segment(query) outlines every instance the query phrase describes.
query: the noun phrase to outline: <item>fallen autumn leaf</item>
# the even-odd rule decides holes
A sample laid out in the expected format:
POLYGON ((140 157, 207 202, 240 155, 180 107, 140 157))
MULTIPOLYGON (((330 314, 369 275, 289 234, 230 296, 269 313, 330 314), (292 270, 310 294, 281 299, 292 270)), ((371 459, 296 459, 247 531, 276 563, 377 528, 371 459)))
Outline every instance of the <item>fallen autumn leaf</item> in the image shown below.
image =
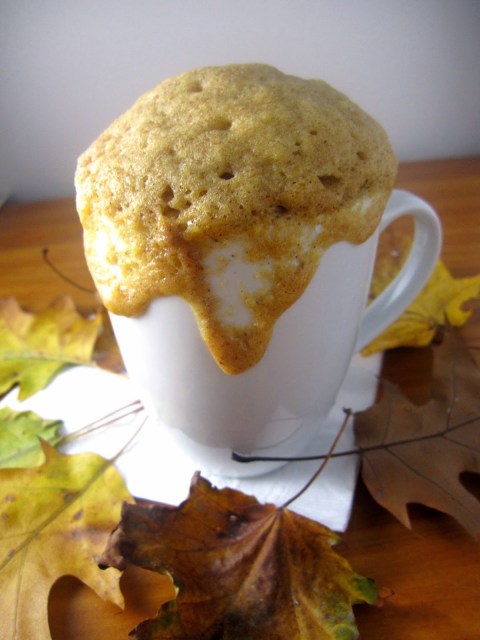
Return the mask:
POLYGON ((92 364, 92 352, 101 327, 101 317, 97 315, 89 319, 83 317, 77 313, 72 299, 67 296, 62 296, 55 301, 45 310, 37 314, 25 313, 13 298, 0 300, 0 397, 15 385, 19 385, 19 399, 23 400, 44 388, 53 377, 66 365, 92 364))
MULTIPOLYGON (((363 355, 367 356, 377 352, 402 346, 412 346, 419 347, 429 345, 432 341, 438 329, 447 326, 459 327, 465 324, 472 312, 463 308, 464 303, 479 297, 480 291, 480 274, 472 277, 458 279, 453 277, 443 263, 439 261, 431 277, 420 294, 400 317, 362 351, 363 355)), ((383 271, 380 267, 372 283, 372 289, 375 297, 384 287, 394 274, 386 265, 383 271)))
POLYGON ((10 640, 48 640, 50 636, 48 621, 48 596, 51 588, 57 579, 65 575, 75 576, 91 588, 102 598, 123 607, 123 598, 118 585, 119 577, 117 572, 100 572, 97 565, 98 559, 111 531, 118 521, 122 502, 132 499, 112 462, 94 454, 61 455, 48 444, 42 443, 46 463, 30 469, 0 469, 0 581, 1 587, 0 614, 2 638, 10 640))
POLYGON ((409 504, 419 503, 451 515, 476 539, 480 538, 480 503, 461 483, 460 474, 464 472, 480 473, 480 372, 467 347, 457 332, 452 329, 446 331, 442 344, 434 347, 432 397, 424 406, 415 405, 402 395, 396 387, 386 382, 382 383, 383 396, 374 406, 356 415, 354 428, 358 447, 362 450, 362 476, 372 496, 406 526, 411 526, 407 508, 409 504))
POLYGON ((59 439, 59 431, 62 426, 62 422, 58 420, 47 420, 30 411, 17 412, 8 407, 2 407, 0 411, 0 468, 29 467, 41 464, 44 460, 44 454, 40 443, 41 439, 55 446, 59 439))
POLYGON ((101 565, 123 569, 128 563, 171 576, 178 589, 178 599, 161 607, 157 618, 141 622, 130 634, 137 640, 176 638, 201 640, 280 639, 296 640, 351 639, 358 637, 351 605, 362 602, 373 603, 377 597, 372 581, 354 574, 348 562, 331 549, 338 536, 320 524, 274 505, 262 505, 254 498, 232 489, 216 489, 207 481, 196 474, 188 499, 177 508, 154 503, 123 506, 121 524, 114 533, 101 560, 101 565))

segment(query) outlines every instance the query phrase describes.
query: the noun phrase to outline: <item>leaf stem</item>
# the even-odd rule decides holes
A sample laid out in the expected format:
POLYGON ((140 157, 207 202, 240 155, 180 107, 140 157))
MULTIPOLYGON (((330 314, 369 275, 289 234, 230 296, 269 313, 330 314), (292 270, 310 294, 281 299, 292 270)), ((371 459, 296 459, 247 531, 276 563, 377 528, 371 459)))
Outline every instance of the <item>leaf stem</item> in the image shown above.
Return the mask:
POLYGON ((332 457, 337 446, 346 429, 352 413, 350 409, 346 409, 345 412, 345 418, 328 452, 322 461, 322 463, 309 480, 294 496, 289 499, 282 505, 282 509, 286 508, 297 499, 315 482, 326 466, 332 457))
POLYGON ((49 250, 47 247, 42 250, 42 256, 47 265, 53 270, 56 275, 57 275, 66 282, 71 285, 78 289, 87 293, 94 294, 96 290, 85 287, 79 284, 67 276, 62 272, 53 264, 48 256, 49 250))
POLYGON ((110 460, 113 465, 116 461, 125 451, 136 438, 144 426, 148 418, 146 413, 139 426, 136 430, 128 440, 116 454, 110 460))
POLYGON ((107 414, 96 420, 82 427, 76 431, 61 437, 56 444, 61 445, 69 443, 78 439, 84 436, 89 435, 108 426, 113 423, 119 420, 142 411, 143 407, 140 400, 136 400, 107 414))
POLYGON ((399 446, 427 440, 445 436, 454 431, 469 425, 480 419, 480 416, 475 416, 458 424, 441 431, 437 431, 427 435, 404 439, 385 443, 385 442, 367 447, 361 447, 339 452, 328 452, 325 454, 317 454, 306 456, 289 457, 261 456, 247 456, 236 452, 232 452, 232 460, 246 464, 252 462, 305 462, 317 460, 327 460, 331 458, 336 458, 367 453, 380 450, 393 448, 399 446))

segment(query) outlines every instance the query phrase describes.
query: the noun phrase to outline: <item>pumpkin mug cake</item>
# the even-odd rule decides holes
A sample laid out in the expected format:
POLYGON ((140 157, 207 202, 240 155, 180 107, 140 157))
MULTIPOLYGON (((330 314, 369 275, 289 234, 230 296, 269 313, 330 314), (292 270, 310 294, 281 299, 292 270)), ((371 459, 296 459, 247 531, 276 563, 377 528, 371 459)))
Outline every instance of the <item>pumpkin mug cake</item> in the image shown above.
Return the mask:
MULTIPOLYGON (((329 251, 336 246, 359 247, 376 234, 395 181, 397 162, 384 129, 350 100, 323 81, 298 78, 263 64, 237 64, 195 69, 166 80, 138 99, 126 113, 115 120, 79 158, 75 178, 78 210, 83 227, 86 258, 102 300, 112 316, 139 322, 167 300, 181 299, 188 308, 202 345, 175 348, 186 351, 184 364, 171 364, 162 349, 157 366, 168 368, 175 383, 190 391, 197 385, 207 385, 192 391, 198 417, 184 418, 177 407, 168 408, 173 389, 149 391, 161 420, 190 434, 205 432, 197 411, 199 400, 207 422, 217 422, 211 436, 199 439, 209 445, 249 448, 262 428, 256 418, 245 414, 241 419, 248 444, 221 434, 240 429, 224 425, 239 404, 257 403, 257 395, 272 396, 262 390, 264 376, 276 380, 274 371, 261 372, 267 351, 289 348, 272 346, 272 337, 282 318, 299 303, 329 251), (215 369, 188 359, 204 348, 215 369), (208 402, 219 404, 226 403, 220 419, 208 417, 208 402), (231 391, 232 381, 252 373, 252 383, 238 382, 238 391, 231 391), (225 392, 200 377, 216 378, 229 388, 225 392)), ((361 275, 361 290, 348 305, 344 316, 354 315, 354 324, 338 315, 337 331, 344 332, 345 346, 339 347, 342 372, 333 374, 335 394, 349 364, 365 301, 375 248, 372 247, 364 270, 356 268, 354 256, 343 259, 331 276, 338 299, 344 286, 346 262, 361 275)), ((282 399, 271 400, 268 410, 260 410, 262 424, 279 411, 279 403, 287 403, 280 412, 318 422, 319 406, 311 394, 301 410, 281 389, 287 382, 277 385, 282 399)), ((316 325, 322 333, 321 312, 336 305, 335 291, 317 302, 316 325)), ((176 315, 161 320, 152 339, 175 340, 167 336, 176 315)), ((313 345, 316 335, 303 335, 318 361, 323 358, 313 345)), ((274 366, 298 371, 290 352, 287 360, 274 366)), ((128 371, 136 368, 127 352, 139 351, 137 346, 124 352, 128 371)), ((302 324, 296 320, 297 334, 303 336, 302 324)), ((322 387, 322 373, 318 373, 317 387, 322 387)), ((324 338, 331 343, 329 327, 324 338)))
POLYGON ((105 306, 114 313, 131 316, 144 312, 152 299, 166 295, 180 295, 191 305, 204 339, 219 366, 228 373, 237 373, 253 366, 263 355, 276 319, 304 292, 324 250, 337 241, 362 242, 376 229, 396 176, 396 161, 384 130, 349 100, 323 81, 299 79, 262 64, 201 68, 167 80, 142 97, 95 141, 79 160, 76 179, 78 209, 85 232, 85 248, 89 265, 105 306), (254 286, 238 293, 244 310, 239 321, 211 283, 212 272, 227 269, 232 255, 253 266, 254 286))

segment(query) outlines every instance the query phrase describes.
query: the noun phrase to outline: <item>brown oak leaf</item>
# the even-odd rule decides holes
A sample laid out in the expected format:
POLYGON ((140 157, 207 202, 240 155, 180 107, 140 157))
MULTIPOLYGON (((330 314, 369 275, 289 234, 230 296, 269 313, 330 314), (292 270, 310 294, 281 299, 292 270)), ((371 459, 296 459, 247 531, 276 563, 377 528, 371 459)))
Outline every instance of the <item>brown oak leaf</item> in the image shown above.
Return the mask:
POLYGON ((431 399, 422 406, 415 405, 401 394, 398 388, 386 381, 382 382, 382 397, 374 406, 356 415, 354 426, 357 446, 362 450, 362 476, 372 496, 406 526, 411 527, 408 511, 408 504, 419 503, 451 515, 475 538, 480 539, 480 503, 462 484, 460 475, 465 472, 480 473, 480 372, 465 343, 456 330, 448 329, 441 344, 434 347, 431 399))
POLYGON ((178 590, 177 598, 160 609, 157 618, 143 621, 130 633, 137 640, 176 638, 201 640, 278 639, 298 640, 351 639, 358 637, 351 604, 375 601, 376 591, 371 581, 354 573, 347 561, 331 550, 337 535, 318 523, 273 505, 262 505, 254 498, 232 489, 217 489, 197 474, 193 479, 189 498, 177 508, 154 503, 124 505, 120 526, 113 534, 101 561, 102 565, 123 569, 129 563, 171 576, 178 590))

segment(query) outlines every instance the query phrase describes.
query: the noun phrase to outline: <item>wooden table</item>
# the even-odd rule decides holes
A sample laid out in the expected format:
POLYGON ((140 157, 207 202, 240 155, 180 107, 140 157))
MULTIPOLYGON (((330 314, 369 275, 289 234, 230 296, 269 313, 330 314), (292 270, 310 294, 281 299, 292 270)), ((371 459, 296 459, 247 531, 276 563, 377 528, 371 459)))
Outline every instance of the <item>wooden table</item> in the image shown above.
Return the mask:
MULTIPOLYGON (((359 480, 350 524, 339 549, 358 572, 371 577, 390 594, 381 608, 360 606, 355 609, 361 637, 366 640, 477 640, 480 636, 480 548, 451 518, 423 507, 413 505, 411 512, 413 531, 408 530, 375 503, 359 480)), ((80 228, 72 199, 7 205, 0 210, 0 296, 14 296, 26 310, 39 310, 60 293, 70 293, 81 312, 89 312, 99 303, 94 294, 82 291, 59 278, 42 257, 42 249, 48 248, 50 260, 66 275, 87 288, 93 287, 83 259, 80 228)), ((444 228, 443 260, 457 278, 480 273, 480 157, 472 158, 411 163, 401 166, 397 184, 426 198, 440 214, 444 228)), ((155 614, 163 587, 161 577, 129 568, 122 579, 127 605, 124 613, 105 603, 74 578, 61 578, 52 591, 48 607, 53 639, 119 640, 143 618, 155 614)), ((415 376, 408 370, 412 361, 403 349, 388 354, 383 368, 390 378, 395 378, 412 395, 421 398, 429 372, 429 363, 419 357, 415 376)), ((480 314, 477 306, 473 319, 463 331, 470 345, 480 346, 480 314)), ((466 477, 470 490, 480 497, 480 477, 466 477)))

